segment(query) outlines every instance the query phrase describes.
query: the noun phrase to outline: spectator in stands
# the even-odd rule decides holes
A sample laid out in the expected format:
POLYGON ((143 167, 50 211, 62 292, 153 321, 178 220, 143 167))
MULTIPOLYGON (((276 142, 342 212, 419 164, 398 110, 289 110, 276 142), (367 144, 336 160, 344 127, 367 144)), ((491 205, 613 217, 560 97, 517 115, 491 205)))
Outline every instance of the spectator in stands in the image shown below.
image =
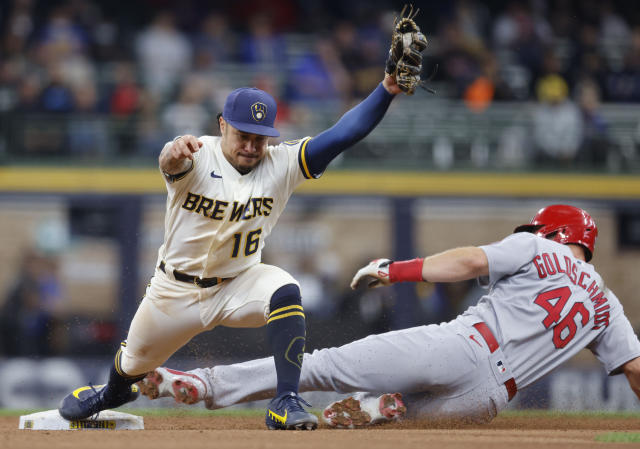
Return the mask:
POLYGON ((234 32, 228 25, 228 19, 223 15, 219 13, 213 13, 204 18, 200 28, 193 41, 194 57, 194 66, 196 70, 207 70, 214 69, 217 64, 232 61, 235 57, 234 52, 237 47, 237 38, 234 32))
POLYGON ((137 82, 134 68, 131 62, 119 62, 115 64, 113 72, 113 85, 109 88, 110 92, 108 96, 108 111, 116 117, 120 118, 129 117, 136 113, 140 109, 141 94, 141 89, 137 82))
MULTIPOLYGON (((349 75, 341 62, 338 54, 330 39, 326 38, 321 38, 316 41, 315 50, 300 57, 294 64, 288 76, 288 92, 287 96, 291 102, 313 102, 342 99, 346 101, 349 97, 351 82, 349 75)), ((378 65, 378 76, 380 70, 378 65)))
POLYGON ((384 60, 388 51, 388 45, 386 32, 383 41, 380 34, 381 30, 373 26, 359 30, 358 37, 360 52, 357 62, 357 67, 351 71, 351 76, 353 80, 353 94, 354 98, 360 98, 368 94, 378 84, 380 70, 379 65, 379 61, 384 60))
POLYGON ((28 40, 34 30, 33 14, 32 10, 35 2, 32 0, 15 0, 4 24, 6 34, 1 38, 0 55, 3 53, 7 56, 18 56, 24 53, 26 49, 28 40))
POLYGON ((8 77, 3 79, 5 91, 8 97, 15 97, 15 99, 12 98, 10 102, 12 111, 26 113, 39 111, 40 107, 39 100, 42 88, 42 81, 40 76, 35 73, 24 73, 19 68, 15 75, 16 79, 9 80, 8 77))
POLYGON ((40 107, 43 112, 62 113, 67 113, 73 111, 73 99, 70 87, 67 84, 63 76, 61 64, 57 64, 50 67, 48 71, 48 82, 43 89, 40 96, 40 107))
POLYGON ((113 137, 112 141, 114 146, 112 151, 121 154, 134 154, 136 149, 135 142, 135 131, 136 133, 135 121, 138 117, 142 101, 143 91, 136 78, 135 68, 131 62, 122 61, 115 63, 113 71, 113 84, 107 89, 106 102, 106 106, 109 113, 113 118, 111 121, 111 133, 113 137))
POLYGON ((580 111, 568 96, 568 87, 566 82, 559 74, 549 74, 538 81, 536 90, 539 103, 535 107, 533 118, 533 137, 536 150, 535 157, 538 164, 547 168, 568 168, 572 166, 583 138, 583 125, 580 111))
POLYGON ((143 91, 141 97, 139 119, 136 123, 135 134, 136 140, 135 147, 138 154, 157 158, 158 154, 158 148, 162 148, 167 141, 175 137, 175 135, 170 135, 164 128, 160 118, 161 113, 159 103, 159 99, 154 95, 147 91, 143 91))
POLYGON ((470 40, 478 41, 484 43, 486 40, 488 29, 490 22, 490 14, 489 10, 482 2, 470 0, 458 0, 455 5, 454 17, 460 28, 462 33, 470 40))
POLYGON ((632 33, 629 48, 624 57, 624 64, 621 70, 610 72, 606 79, 606 84, 608 95, 608 99, 617 102, 640 102, 640 28, 636 28, 632 33))
POLYGON ((74 111, 68 121, 68 149, 75 158, 94 159, 104 158, 110 150, 109 133, 108 125, 99 110, 99 99, 95 85, 90 83, 74 84, 72 91, 74 111))
POLYGON ((17 101, 17 91, 16 87, 20 84, 20 68, 15 60, 8 60, 4 61, 0 60, 0 114, 6 111, 13 109, 17 101))
MULTIPOLYGON (((379 53, 386 53, 389 21, 395 13, 381 15, 388 23, 377 25, 375 17, 385 10, 385 1, 363 2, 342 5, 339 13, 311 4, 282 0, 264 4, 257 0, 220 9, 198 1, 181 10, 185 26, 183 33, 176 25, 174 12, 147 10, 136 3, 121 13, 96 0, 46 3, 32 0, 11 0, 3 11, 0 43, 0 111, 55 112, 62 122, 75 106, 71 85, 93 85, 104 97, 106 110, 122 119, 134 121, 143 108, 146 122, 136 127, 145 133, 139 141, 155 140, 150 135, 188 72, 219 77, 203 105, 208 109, 212 96, 227 94, 217 83, 225 84, 225 76, 246 84, 216 65, 221 61, 249 64, 238 71, 249 74, 262 64, 281 89, 284 84, 295 87, 281 94, 281 100, 321 97, 321 92, 345 102, 370 90, 369 79, 377 80, 379 53), (332 44, 338 54, 339 64, 323 38, 318 45, 321 51, 311 51, 307 59, 290 65, 289 56, 304 54, 321 30, 331 26, 332 44), (140 73, 126 75, 129 81, 120 81, 120 63, 104 64, 131 59, 130 70, 139 69, 140 73), (234 25, 246 26, 248 31, 241 39, 234 34, 234 25), (296 32, 295 46, 287 48, 287 32, 296 32), (204 18, 198 27, 188 17, 204 18), (150 24, 143 23, 154 14, 150 24), (147 94, 156 97, 148 101, 147 94)), ((581 78, 595 79, 605 102, 640 102, 640 31, 630 3, 622 0, 603 2, 597 0, 510 2, 490 5, 495 17, 492 22, 486 4, 477 0, 459 0, 449 4, 429 6, 432 18, 421 16, 431 43, 426 70, 431 68, 435 58, 444 59, 435 82, 444 84, 438 91, 439 96, 474 100, 474 110, 481 111, 492 101, 535 100, 535 84, 547 73, 562 74, 572 92, 581 78), (555 69, 548 68, 549 48, 555 53, 555 69), (428 22, 446 23, 440 30, 428 22)), ((60 125, 36 133, 37 119, 30 124, 3 127, 21 138, 34 154, 60 153, 60 125), (30 126, 34 129, 21 133, 18 129, 30 126)), ((131 129, 118 131, 117 148, 135 148, 124 136, 135 132, 131 129)), ((302 124, 313 113, 303 109, 290 120, 302 124)))
POLYGON ((177 28, 174 22, 174 17, 169 11, 162 11, 156 15, 150 25, 139 34, 136 41, 136 54, 142 70, 142 77, 147 88, 152 94, 157 95, 162 99, 167 97, 183 75, 191 68, 192 56, 192 48, 188 40, 177 28))
POLYGON ((524 79, 527 83, 540 75, 545 46, 546 48, 552 39, 551 27, 546 20, 537 10, 533 11, 524 3, 512 0, 507 6, 505 10, 493 24, 492 32, 494 48, 501 64, 509 75, 515 79, 507 78, 507 82, 514 91, 519 91, 522 87, 519 83, 524 79))
POLYGON ((600 10, 600 37, 607 47, 612 44, 619 47, 630 40, 631 36, 631 31, 626 21, 617 13, 615 5, 611 2, 599 2, 600 10))
POLYGON ((581 26, 576 40, 571 42, 570 53, 568 56, 568 79, 571 85, 576 85, 582 78, 589 78, 598 83, 601 89, 604 87, 604 79, 605 65, 599 49, 600 42, 597 27, 589 23, 584 23, 581 26))
POLYGON ((52 335, 56 323, 55 314, 62 298, 61 287, 57 274, 57 262, 55 257, 44 255, 34 250, 27 251, 21 264, 20 270, 15 277, 16 282, 10 289, 6 298, 0 309, 0 330, 2 338, 0 338, 0 354, 7 356, 30 355, 44 356, 53 355, 55 349, 52 344, 52 335))
POLYGON ((271 18, 268 13, 253 14, 249 19, 247 32, 242 36, 239 46, 239 57, 241 62, 256 66, 261 66, 283 67, 287 60, 287 51, 286 42, 281 34, 277 33, 273 28, 271 18))
POLYGON ((177 100, 166 107, 163 113, 162 119, 165 132, 170 136, 174 136, 188 134, 199 136, 203 135, 212 114, 203 106, 203 100, 208 94, 206 81, 201 78, 192 75, 186 77, 180 87, 177 100))
POLYGON ((457 21, 449 21, 442 27, 442 44, 440 52, 440 57, 442 61, 442 70, 447 79, 450 80, 455 88, 455 93, 457 97, 462 97, 468 86, 476 80, 479 76, 483 75, 482 70, 482 62, 488 58, 488 51, 482 42, 468 35, 464 34, 463 30, 457 21))
POLYGON ((70 5, 63 4, 54 8, 43 28, 37 34, 37 40, 40 47, 49 47, 58 59, 73 54, 83 53, 88 50, 89 41, 89 37, 86 33, 72 18, 70 5))
POLYGON ((609 134, 609 126, 605 119, 600 112, 600 93, 598 85, 591 79, 586 78, 579 82, 576 91, 576 95, 579 107, 582 114, 582 118, 584 125, 584 134, 583 139, 578 156, 578 162, 592 168, 597 168, 605 166, 608 157, 615 148, 609 134))

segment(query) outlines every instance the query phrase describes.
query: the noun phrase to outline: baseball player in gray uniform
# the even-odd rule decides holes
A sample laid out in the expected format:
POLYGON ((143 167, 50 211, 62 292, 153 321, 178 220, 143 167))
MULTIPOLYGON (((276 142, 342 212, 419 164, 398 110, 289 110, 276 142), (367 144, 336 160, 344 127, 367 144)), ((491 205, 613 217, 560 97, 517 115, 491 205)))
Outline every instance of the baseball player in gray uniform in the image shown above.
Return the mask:
MULTIPOLYGON (((530 385, 586 347, 600 360, 610 376, 624 372, 633 391, 640 397, 640 344, 617 298, 590 263, 598 230, 592 218, 582 209, 565 205, 553 205, 540 210, 530 223, 516 228, 515 233, 498 242, 478 247, 457 248, 422 259, 394 262, 387 259, 376 259, 358 271, 351 284, 353 289, 366 278, 371 288, 407 281, 451 282, 477 278, 489 291, 477 303, 451 322, 417 327, 368 337, 337 348, 321 349, 305 355, 300 382, 301 391, 322 390, 357 394, 329 405, 324 411, 323 418, 330 426, 351 428, 406 416, 440 419, 461 419, 479 422, 489 422, 522 389, 530 385)), ((158 368, 166 383, 160 387, 159 396, 174 396, 173 383, 188 383, 198 392, 197 398, 213 409, 241 402, 269 397, 277 384, 272 360, 267 358, 231 365, 200 369, 185 373, 158 368)))
MULTIPOLYGON (((229 327, 267 327, 267 339, 274 357, 270 359, 276 374, 276 388, 265 418, 269 429, 315 429, 318 418, 304 409, 298 391, 305 341, 305 316, 298 282, 281 268, 261 263, 261 255, 265 242, 292 193, 304 180, 318 178, 337 155, 367 135, 382 118, 395 95, 401 92, 395 78, 387 74, 372 94, 347 113, 331 128, 315 136, 269 146, 268 138, 280 135, 275 128, 276 102, 269 94, 254 88, 239 88, 230 93, 218 118, 221 137, 182 135, 165 145, 159 156, 159 166, 166 182, 167 193, 164 242, 158 252, 156 270, 130 326, 127 338, 118 351, 106 385, 80 387, 64 398, 58 411, 68 420, 85 419, 105 409, 117 407, 133 400, 140 394, 136 383, 152 372, 143 386, 144 393, 153 397, 165 380, 161 371, 153 371, 195 335, 221 325, 229 327)), ((173 394, 182 402, 196 402, 199 392, 191 384, 173 383, 173 394)))

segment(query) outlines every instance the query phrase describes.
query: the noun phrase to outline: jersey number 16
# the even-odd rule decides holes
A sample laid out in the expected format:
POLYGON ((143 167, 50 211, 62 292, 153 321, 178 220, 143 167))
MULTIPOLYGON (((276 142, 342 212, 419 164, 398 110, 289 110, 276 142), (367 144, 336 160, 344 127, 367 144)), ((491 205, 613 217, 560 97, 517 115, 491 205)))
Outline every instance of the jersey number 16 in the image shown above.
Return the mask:
POLYGON ((249 256, 253 254, 258 250, 259 246, 260 236, 262 229, 257 229, 247 233, 246 239, 242 239, 242 233, 237 233, 233 235, 233 247, 231 257, 235 259, 239 255, 243 240, 244 240, 244 256, 249 256))

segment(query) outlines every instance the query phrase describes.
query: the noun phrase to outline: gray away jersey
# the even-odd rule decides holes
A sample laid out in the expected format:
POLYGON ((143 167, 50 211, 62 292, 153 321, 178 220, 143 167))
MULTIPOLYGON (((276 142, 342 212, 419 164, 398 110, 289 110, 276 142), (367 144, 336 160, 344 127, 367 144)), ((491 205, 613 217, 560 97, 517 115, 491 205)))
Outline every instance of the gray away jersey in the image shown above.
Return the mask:
POLYGON ((509 236, 501 241, 481 247, 488 258, 490 275, 488 281, 489 293, 481 298, 476 306, 470 308, 463 314, 465 321, 485 321, 495 333, 519 388, 523 388, 539 379, 587 346, 603 364, 608 374, 617 374, 621 364, 640 356, 640 343, 629 322, 617 297, 607 287, 592 265, 574 257, 569 247, 528 233, 521 232, 509 236))

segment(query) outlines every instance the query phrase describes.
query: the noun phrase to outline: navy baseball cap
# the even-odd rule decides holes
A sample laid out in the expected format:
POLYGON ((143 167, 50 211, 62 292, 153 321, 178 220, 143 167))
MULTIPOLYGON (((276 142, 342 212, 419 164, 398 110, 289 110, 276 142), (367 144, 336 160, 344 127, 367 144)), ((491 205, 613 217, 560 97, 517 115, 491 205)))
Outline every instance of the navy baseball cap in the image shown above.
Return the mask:
POLYGON ((273 97, 260 89, 243 87, 235 90, 230 93, 226 99, 222 115, 225 120, 235 128, 243 132, 272 137, 277 137, 281 134, 273 127, 277 111, 276 103, 273 97))

